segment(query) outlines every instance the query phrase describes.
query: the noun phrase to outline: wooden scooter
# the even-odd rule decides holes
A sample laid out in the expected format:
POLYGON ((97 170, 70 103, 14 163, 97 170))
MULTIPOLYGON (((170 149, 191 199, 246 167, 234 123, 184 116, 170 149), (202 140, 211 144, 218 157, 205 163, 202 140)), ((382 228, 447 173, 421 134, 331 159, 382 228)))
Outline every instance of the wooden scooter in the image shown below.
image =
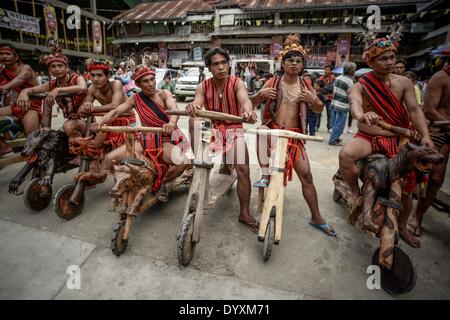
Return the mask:
MULTIPOLYGON (((139 213, 143 212, 158 202, 156 195, 151 192, 151 188, 156 177, 157 173, 153 162, 140 155, 135 152, 135 133, 147 132, 158 133, 162 133, 162 128, 146 127, 134 127, 104 126, 99 130, 105 132, 126 133, 126 142, 127 157, 119 164, 114 166, 112 171, 115 181, 115 186, 111 189, 109 193, 112 198, 112 210, 119 213, 119 223, 113 228, 113 237, 111 241, 111 247, 112 251, 116 256, 120 256, 126 249, 130 235, 132 225, 135 218, 139 213)), ((191 171, 186 171, 181 176, 166 184, 167 192, 170 193, 190 183, 192 176, 191 171)))
POLYGON ((259 188, 258 212, 262 213, 258 235, 258 241, 264 242, 262 254, 264 261, 268 261, 271 255, 273 244, 279 244, 281 237, 283 208, 284 206, 284 195, 286 186, 283 184, 284 178, 286 156, 289 139, 295 139, 322 142, 324 137, 306 135, 286 130, 282 130, 274 129, 270 130, 264 129, 247 129, 245 133, 252 133, 267 136, 269 135, 277 137, 275 154, 272 164, 270 180, 268 188, 259 188))
MULTIPOLYGON (((200 242, 200 229, 202 224, 204 211, 205 208, 214 208, 222 196, 231 189, 237 178, 235 171, 231 175, 223 174, 218 172, 210 178, 210 174, 211 170, 214 166, 209 151, 212 135, 212 120, 226 121, 238 123, 244 123, 244 118, 217 112, 201 110, 197 112, 197 117, 205 118, 200 125, 200 134, 199 145, 194 162, 194 173, 179 232, 177 238, 177 250, 179 263, 184 266, 188 265, 193 257, 196 245, 200 242)), ((166 112, 170 115, 190 116, 186 111, 170 110, 166 112)))
MULTIPOLYGON (((380 247, 375 250, 372 257, 372 264, 380 266, 381 270, 381 286, 386 292, 397 294, 406 293, 412 290, 416 282, 417 274, 414 266, 408 255, 398 247, 399 238, 398 233, 398 223, 399 213, 401 209, 401 194, 402 194, 400 182, 398 180, 391 183, 388 198, 379 197, 372 209, 380 217, 384 216, 384 222, 381 222, 382 226, 381 231, 375 235, 380 237, 380 247)), ((333 194, 334 202, 343 199, 347 205, 351 194, 351 189, 338 170, 333 179, 335 186, 333 194)), ((384 129, 392 132, 401 138, 399 145, 405 145, 410 139, 421 140, 417 133, 407 129, 390 125, 383 121, 379 121, 377 125, 384 129)), ((358 163, 358 169, 360 173, 364 172, 366 163, 372 161, 377 161, 381 159, 385 159, 385 156, 379 155, 371 155, 369 159, 363 160, 358 163)), ((361 209, 352 216, 349 215, 348 220, 350 224, 355 225, 362 210, 362 205, 361 209)), ((363 193, 363 197, 367 195, 363 193)))
MULTIPOLYGON (((32 179, 25 189, 23 195, 24 202, 26 207, 34 211, 40 211, 46 208, 51 201, 53 193, 52 186, 53 176, 57 173, 65 172, 75 167, 69 164, 69 160, 67 146, 67 136, 63 133, 53 130, 45 131, 41 130, 37 130, 32 133, 27 138, 22 140, 21 146, 25 146, 25 155, 28 148, 32 149, 36 159, 32 161, 28 161, 10 183, 10 192, 14 193, 30 172, 32 171, 32 179), (46 149, 45 145, 49 144, 50 140, 54 149, 46 149), (30 142, 26 141, 30 138, 30 142)), ((43 105, 43 117, 42 126, 46 128, 51 128, 52 108, 53 107, 44 102, 43 105)), ((21 154, 6 160, 4 164, 21 162, 26 160, 21 154)), ((30 99, 45 99, 47 94, 30 95, 30 99)), ((79 95, 79 92, 74 94, 64 94, 58 96, 61 98, 69 98, 73 96, 79 95)))

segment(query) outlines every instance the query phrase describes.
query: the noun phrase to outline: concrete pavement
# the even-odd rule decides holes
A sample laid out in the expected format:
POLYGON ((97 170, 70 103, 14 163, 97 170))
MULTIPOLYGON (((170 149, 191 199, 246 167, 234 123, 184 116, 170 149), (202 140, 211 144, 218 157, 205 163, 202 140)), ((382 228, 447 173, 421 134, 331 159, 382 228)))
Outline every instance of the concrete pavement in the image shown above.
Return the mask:
MULTIPOLYGON (((271 258, 266 264, 262 259, 262 245, 248 229, 238 222, 239 205, 235 186, 221 201, 215 209, 207 212, 202 227, 201 240, 190 265, 185 268, 178 265, 176 247, 176 236, 180 225, 188 189, 184 188, 173 194, 169 203, 156 205, 136 219, 125 254, 119 257, 114 256, 110 249, 112 230, 118 219, 115 214, 108 212, 109 198, 106 191, 113 186, 110 178, 103 184, 86 192, 86 204, 83 214, 70 221, 61 220, 54 212, 52 204, 40 213, 33 213, 24 206, 22 198, 7 193, 8 183, 20 168, 20 163, 0 169, 0 298, 5 299, 450 299, 450 276, 448 269, 450 258, 450 222, 447 214, 430 209, 425 218, 421 249, 413 249, 401 241, 400 245, 414 260, 418 273, 417 285, 411 293, 400 296, 390 296, 382 290, 369 290, 366 286, 368 275, 366 269, 370 263, 373 251, 378 247, 378 240, 347 224, 344 206, 332 200, 333 185, 331 179, 337 169, 339 148, 327 145, 328 135, 322 128, 320 134, 326 138, 324 143, 307 142, 307 149, 318 194, 321 212, 338 233, 338 238, 331 238, 309 226, 309 210, 301 195, 301 187, 297 177, 287 186, 283 222, 282 240, 278 246, 274 246, 271 258), (70 265, 78 265, 81 271, 81 289, 70 289, 65 285, 69 275, 66 271, 70 265)), ((76 170, 56 176, 53 187, 54 193, 62 186, 71 182, 76 170)), ((255 161, 254 143, 252 139, 249 143, 252 160, 251 173, 252 182, 257 180, 260 173, 255 161)), ((252 188, 251 209, 255 213, 257 204, 257 192, 252 188)), ((179 127, 187 129, 187 119, 181 119, 179 127)), ((446 192, 450 192, 450 183, 448 178, 443 188, 446 192)), ((56 126, 62 123, 61 113, 53 122, 56 126)), ((344 143, 351 135, 344 134, 344 143)))

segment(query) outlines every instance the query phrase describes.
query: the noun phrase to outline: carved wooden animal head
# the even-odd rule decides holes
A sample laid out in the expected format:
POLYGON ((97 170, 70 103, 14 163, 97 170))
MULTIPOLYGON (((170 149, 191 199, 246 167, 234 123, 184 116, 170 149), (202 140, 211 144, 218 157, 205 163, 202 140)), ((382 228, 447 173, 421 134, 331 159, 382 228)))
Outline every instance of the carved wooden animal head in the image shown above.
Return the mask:
POLYGON ((402 149, 400 153, 404 153, 407 167, 408 171, 415 170, 421 173, 431 173, 433 166, 442 163, 444 160, 444 156, 435 149, 423 146, 418 146, 411 143, 407 143, 402 149))
POLYGON ((48 130, 38 129, 29 134, 23 149, 21 155, 28 158, 28 162, 33 162, 39 158, 45 157, 51 151, 56 151, 57 148, 65 143, 67 143, 68 139, 67 135, 64 132, 56 130, 48 130))

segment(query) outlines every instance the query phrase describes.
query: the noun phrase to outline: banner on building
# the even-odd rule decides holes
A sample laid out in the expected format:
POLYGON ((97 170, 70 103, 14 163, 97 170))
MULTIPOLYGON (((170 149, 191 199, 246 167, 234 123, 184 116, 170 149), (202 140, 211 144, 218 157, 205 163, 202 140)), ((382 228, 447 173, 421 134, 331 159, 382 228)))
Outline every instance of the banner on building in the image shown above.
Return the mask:
POLYGON ((337 47, 337 51, 335 63, 336 66, 342 64, 341 57, 345 55, 344 61, 348 61, 349 56, 350 52, 351 36, 350 34, 339 34, 338 38, 337 47))
POLYGON ((307 59, 307 65, 306 63, 307 68, 324 68, 327 63, 327 57, 325 56, 309 55, 307 59))
POLYGON ((40 30, 39 19, 31 16, 21 14, 0 8, 0 27, 8 28, 26 32, 37 33, 35 34, 40 34, 40 30))
POLYGON ((49 47, 53 47, 57 45, 58 37, 58 33, 57 18, 55 10, 55 8, 49 5, 48 5, 44 7, 44 16, 46 25, 47 33, 47 46, 49 47))
POLYGON ((202 59, 202 47, 195 47, 193 50, 193 57, 194 61, 201 61, 202 59))
POLYGON ((101 23, 98 21, 93 21, 92 25, 93 43, 93 52, 96 53, 102 53, 102 38, 101 23))
POLYGON ((272 58, 273 57, 278 57, 280 50, 281 52, 282 46, 282 36, 274 36, 272 38, 270 50, 272 58))

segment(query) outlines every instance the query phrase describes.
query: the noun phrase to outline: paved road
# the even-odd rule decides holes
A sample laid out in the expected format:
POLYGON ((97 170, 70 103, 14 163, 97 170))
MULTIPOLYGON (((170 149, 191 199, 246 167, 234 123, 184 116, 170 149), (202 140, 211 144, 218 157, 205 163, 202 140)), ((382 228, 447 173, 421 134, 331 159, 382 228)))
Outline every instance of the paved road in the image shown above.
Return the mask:
MULTIPOLYGON (((69 222, 56 217, 52 205, 38 214, 25 208, 22 198, 7 194, 7 185, 22 165, 13 165, 0 169, 0 298, 5 299, 419 299, 450 299, 450 276, 448 270, 450 259, 450 223, 447 215, 431 209, 425 218, 421 249, 412 249, 401 241, 400 246, 414 259, 418 272, 417 286, 410 294, 392 297, 381 290, 368 290, 366 286, 367 277, 366 270, 371 260, 371 255, 378 245, 378 240, 347 224, 344 206, 332 200, 333 187, 331 179, 337 168, 339 149, 324 143, 308 142, 307 146, 322 213, 337 231, 338 236, 335 240, 308 226, 309 210, 301 195, 301 188, 297 178, 287 186, 282 238, 279 246, 275 246, 270 260, 265 264, 261 258, 262 245, 248 229, 237 221, 239 206, 235 188, 226 195, 215 209, 207 212, 202 228, 202 236, 193 260, 187 268, 179 267, 176 256, 176 238, 187 194, 187 188, 175 193, 168 204, 157 205, 139 216, 133 227, 127 250, 121 257, 114 256, 110 249, 112 230, 119 217, 107 210, 109 203, 107 192, 112 185, 111 179, 86 193, 86 204, 83 214, 69 222), (81 267, 81 289, 69 289, 66 284, 68 277, 67 269, 71 264, 81 267)), ((75 171, 56 176, 53 187, 55 191, 72 181, 75 171)), ((254 182, 260 173, 255 161, 254 142, 249 141, 252 162, 251 177, 254 182)), ((256 211, 257 193, 252 189, 251 210, 256 211)), ((55 127, 62 123, 61 114, 54 118, 55 127)), ((187 122, 185 118, 180 123, 181 128, 187 128, 187 122)), ((448 178, 444 188, 449 193, 450 182, 448 178)), ((319 133, 327 139, 329 135, 323 130, 319 133)), ((343 137, 345 142, 351 136, 347 134, 343 137)))

